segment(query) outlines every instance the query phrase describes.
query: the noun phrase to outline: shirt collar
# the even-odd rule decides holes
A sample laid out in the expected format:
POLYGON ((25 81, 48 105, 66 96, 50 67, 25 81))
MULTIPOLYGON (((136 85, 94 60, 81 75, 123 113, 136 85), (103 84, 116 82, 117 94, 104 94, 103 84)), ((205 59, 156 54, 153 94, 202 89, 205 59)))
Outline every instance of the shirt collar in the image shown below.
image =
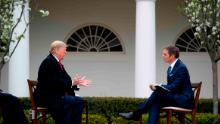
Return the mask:
POLYGON ((57 56, 52 54, 57 61, 58 63, 59 61, 58 57, 55 57, 57 56))
POLYGON ((178 58, 170 64, 171 68, 172 70, 174 66, 178 59, 178 58))

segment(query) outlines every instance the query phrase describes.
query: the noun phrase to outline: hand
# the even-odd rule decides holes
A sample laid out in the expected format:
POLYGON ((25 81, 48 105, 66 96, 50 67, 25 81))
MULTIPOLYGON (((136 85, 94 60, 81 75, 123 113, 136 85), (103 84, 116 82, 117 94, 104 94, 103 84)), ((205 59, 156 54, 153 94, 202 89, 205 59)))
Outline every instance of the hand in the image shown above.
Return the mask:
POLYGON ((73 79, 72 81, 72 85, 78 85, 81 81, 81 76, 77 74, 76 75, 73 79))
POLYGON ((90 80, 85 79, 85 76, 81 76, 77 74, 73 79, 73 85, 85 86, 89 86, 90 85, 92 81, 90 80))
POLYGON ((82 83, 77 84, 81 86, 86 86, 86 87, 90 85, 92 81, 90 80, 85 79, 80 82, 82 83))
POLYGON ((155 91, 156 89, 156 85, 158 84, 150 84, 150 86, 149 86, 152 91, 155 91))

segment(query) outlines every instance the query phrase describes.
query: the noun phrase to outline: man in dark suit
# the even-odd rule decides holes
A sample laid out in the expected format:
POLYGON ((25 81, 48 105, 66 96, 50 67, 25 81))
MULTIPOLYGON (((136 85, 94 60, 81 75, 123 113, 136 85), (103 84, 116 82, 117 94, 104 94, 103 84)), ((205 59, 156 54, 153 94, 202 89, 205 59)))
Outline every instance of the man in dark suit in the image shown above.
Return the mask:
POLYGON ((167 71, 167 84, 151 84, 150 87, 153 92, 149 98, 135 111, 126 113, 119 113, 119 115, 126 119, 133 120, 138 120, 141 116, 143 113, 148 112, 149 114, 148 124, 155 124, 159 114, 159 112, 162 107, 169 106, 173 106, 187 108, 189 109, 193 107, 194 99, 194 97, 191 85, 190 78, 187 68, 179 58, 179 50, 177 47, 173 46, 169 46, 165 48, 164 47, 162 54, 164 61, 170 65, 167 71))
POLYGON ((29 123, 24 113, 23 107, 20 102, 19 98, 8 93, 2 92, 0 89, 0 108, 3 119, 3 124, 27 124, 29 123))
POLYGON ((74 90, 78 90, 78 85, 88 85, 90 81, 88 80, 82 79, 82 77, 78 76, 77 76, 72 80, 65 70, 64 66, 61 63, 61 62, 66 54, 66 45, 64 42, 60 41, 53 41, 50 47, 50 53, 43 61, 40 66, 38 73, 38 83, 36 89, 34 93, 34 97, 37 104, 37 106, 47 107, 52 116, 57 124, 80 124, 81 122, 81 116, 83 111, 84 103, 83 99, 81 97, 75 96, 74 90))

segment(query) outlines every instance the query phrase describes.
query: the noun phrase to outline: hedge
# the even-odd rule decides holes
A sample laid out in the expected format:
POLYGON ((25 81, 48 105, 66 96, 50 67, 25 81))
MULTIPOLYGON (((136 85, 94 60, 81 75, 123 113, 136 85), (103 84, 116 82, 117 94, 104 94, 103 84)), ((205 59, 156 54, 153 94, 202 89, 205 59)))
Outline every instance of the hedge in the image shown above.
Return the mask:
MULTIPOLYGON (((125 112, 133 110, 137 108, 145 99, 141 98, 122 97, 83 97, 88 101, 89 109, 89 113, 98 114, 105 114, 112 113, 112 115, 116 116, 118 112, 125 112)), ((213 109, 213 103, 212 99, 200 99, 198 105, 198 113, 212 113, 213 109)), ((30 109, 31 107, 30 100, 27 98, 21 98, 21 100, 23 104, 25 109, 30 109)), ((219 102, 219 109, 217 110, 220 110, 220 99, 219 102)))
MULTIPOLYGON (((198 112, 201 113, 213 113, 213 100, 211 99, 200 99, 199 101, 198 108, 198 112)), ((218 100, 218 110, 220 113, 220 100, 218 100)))
MULTIPOLYGON (((136 121, 132 121, 126 120, 120 117, 113 117, 111 122, 110 122, 103 116, 102 115, 90 114, 89 117, 89 124, 140 124, 136 121)), ((220 122, 220 115, 214 115, 210 113, 198 113, 196 116, 197 120, 197 123, 195 124, 219 124, 220 122)), ((145 114, 141 117, 143 117, 142 122, 144 124, 148 123, 147 122, 148 116, 149 115, 145 114)), ((162 119, 160 119, 160 124, 167 124, 166 119, 164 118, 162 119)), ((173 124, 179 124, 179 121, 175 118, 172 119, 173 124)), ((190 121, 186 121, 186 124, 191 124, 191 122, 190 121)), ((85 124, 85 118, 83 118, 83 120, 82 124, 85 124)))
MULTIPOLYGON (((139 98, 119 97, 84 97, 84 99, 88 101, 89 120, 91 124, 94 122, 94 124, 97 122, 115 123, 121 124, 125 123, 135 123, 133 122, 128 122, 125 120, 119 117, 118 114, 120 112, 126 112, 131 111, 137 109, 137 107, 146 99, 140 98, 139 98)), ((199 100, 198 109, 198 113, 206 113, 204 114, 196 114, 198 115, 197 119, 198 124, 215 124, 216 122, 220 123, 220 118, 218 114, 218 116, 210 114, 211 112, 212 114, 212 100, 210 99, 201 99, 199 100), (205 122, 207 123, 202 123, 205 122)), ((21 100, 26 110, 29 110, 31 106, 30 104, 30 100, 27 98, 21 98, 21 100)), ((143 119, 145 123, 147 119, 147 116, 143 119)), ((220 106, 220 99, 219 101, 219 108, 220 106)))

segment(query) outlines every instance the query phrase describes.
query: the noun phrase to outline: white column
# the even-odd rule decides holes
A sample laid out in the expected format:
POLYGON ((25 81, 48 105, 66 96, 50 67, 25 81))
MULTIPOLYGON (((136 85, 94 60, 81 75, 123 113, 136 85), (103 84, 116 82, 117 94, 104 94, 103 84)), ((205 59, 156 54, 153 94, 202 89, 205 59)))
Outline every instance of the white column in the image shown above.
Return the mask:
POLYGON ((152 91, 150 90, 149 85, 150 84, 155 82, 156 80, 156 73, 155 48, 156 41, 155 20, 155 4, 156 0, 136 0, 136 39, 135 62, 135 97, 149 97, 152 91))
MULTIPOLYGON (((29 28, 28 28, 24 35, 24 37, 20 42, 14 53, 10 59, 9 64, 9 69, 8 88, 8 92, 14 95, 19 97, 23 97, 28 96, 28 91, 27 78, 29 78, 29 28)), ((29 19, 29 13, 27 9, 29 5, 28 6, 28 1, 25 6, 24 14, 21 21, 18 25, 15 30, 15 32, 17 35, 21 34, 24 30, 26 26, 25 19, 28 23, 29 19)), ((14 15, 14 20, 17 20, 18 16, 19 17, 21 10, 21 8, 19 7, 15 7, 14 15)), ((10 47, 10 51, 11 53, 12 49, 16 43, 15 41, 10 47)), ((14 35, 13 38, 16 42, 16 35, 14 35)))

